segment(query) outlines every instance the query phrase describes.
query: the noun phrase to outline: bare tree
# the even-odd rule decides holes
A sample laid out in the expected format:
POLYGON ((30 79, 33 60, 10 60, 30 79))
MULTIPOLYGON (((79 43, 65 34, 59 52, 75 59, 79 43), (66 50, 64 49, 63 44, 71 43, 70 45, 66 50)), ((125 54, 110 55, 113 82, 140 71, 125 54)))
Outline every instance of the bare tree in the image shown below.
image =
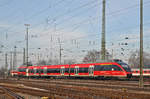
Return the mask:
MULTIPOLYGON (((129 65, 133 68, 139 68, 140 66, 139 67, 140 59, 140 55, 139 51, 136 51, 132 53, 128 61, 129 65)), ((144 52, 143 55, 144 68, 150 68, 150 53, 144 52)))
POLYGON ((6 69, 3 67, 1 67, 0 70, 0 76, 3 77, 4 77, 6 69))
MULTIPOLYGON (((100 51, 92 50, 90 51, 88 51, 86 56, 83 58, 83 62, 85 63, 92 62, 97 62, 101 60, 100 58, 101 54, 100 51)), ((106 54, 106 58, 107 60, 111 60, 112 58, 112 57, 107 51, 106 54)))
POLYGON ((65 61, 64 59, 64 64, 75 64, 76 62, 76 60, 70 59, 66 59, 65 61))
POLYGON ((39 65, 47 65, 47 62, 45 60, 41 60, 36 64, 39 65))
POLYGON ((59 60, 57 59, 50 59, 47 61, 47 65, 58 65, 59 64, 59 60))

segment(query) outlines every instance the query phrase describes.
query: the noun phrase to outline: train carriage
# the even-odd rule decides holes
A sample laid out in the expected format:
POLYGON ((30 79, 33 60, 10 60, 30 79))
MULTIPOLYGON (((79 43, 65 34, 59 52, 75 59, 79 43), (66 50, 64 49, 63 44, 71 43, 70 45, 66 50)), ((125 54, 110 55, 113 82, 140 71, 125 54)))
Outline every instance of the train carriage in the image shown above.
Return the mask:
MULTIPOLYGON (((24 75, 26 74, 26 76, 31 77, 79 77, 77 78, 86 77, 98 78, 105 77, 118 77, 131 78, 132 74, 130 67, 125 63, 121 62, 104 62, 102 63, 95 63, 79 64, 74 64, 68 65, 70 64, 62 65, 52 65, 36 66, 30 66, 26 69, 26 73, 24 75)), ((19 67, 22 68, 24 67, 19 67)))
POLYGON ((40 71, 40 67, 42 66, 29 66, 26 71, 27 72, 26 75, 28 77, 39 77, 41 75, 40 71))
MULTIPOLYGON (((131 71, 132 69, 132 73, 134 77, 139 77, 140 75, 140 69, 138 68, 132 68, 131 71)), ((143 76, 146 77, 150 77, 150 69, 148 69, 144 68, 143 71, 143 76)))
POLYGON ((25 77, 26 75, 26 71, 27 67, 26 66, 22 66, 18 68, 18 76, 21 77, 25 77))
POLYGON ((12 77, 14 77, 18 76, 18 71, 16 70, 11 70, 10 73, 12 77))

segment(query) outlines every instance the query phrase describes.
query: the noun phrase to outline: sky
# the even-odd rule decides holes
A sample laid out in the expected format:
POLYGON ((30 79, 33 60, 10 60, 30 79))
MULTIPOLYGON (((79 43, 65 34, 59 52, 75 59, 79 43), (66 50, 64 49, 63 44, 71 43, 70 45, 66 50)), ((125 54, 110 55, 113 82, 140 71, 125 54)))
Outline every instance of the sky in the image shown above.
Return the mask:
MULTIPOLYGON (((14 46, 17 46, 17 66, 19 66, 22 62, 23 49, 25 45, 26 26, 23 24, 30 24, 29 29, 29 60, 36 64, 37 61, 37 56, 40 55, 40 59, 48 60, 49 58, 58 59, 59 57, 59 48, 60 42, 62 47, 62 61, 69 59, 73 59, 81 62, 87 51, 95 49, 96 50, 101 50, 101 37, 102 11, 102 0, 0 0, 0 53, 0 63, 3 67, 5 63, 5 53, 8 53, 8 63, 10 60, 9 53, 14 50, 14 46)), ((109 53, 113 52, 114 58, 118 58, 127 61, 131 53, 139 49, 139 37, 140 11, 139 7, 140 0, 106 0, 106 48, 109 53), (128 43, 128 45, 123 45, 124 43, 128 43), (130 39, 125 39, 127 37, 130 39)), ((144 4, 144 51, 149 52, 150 48, 149 44, 150 38, 150 15, 149 11, 150 7, 150 0, 143 0, 144 4)))

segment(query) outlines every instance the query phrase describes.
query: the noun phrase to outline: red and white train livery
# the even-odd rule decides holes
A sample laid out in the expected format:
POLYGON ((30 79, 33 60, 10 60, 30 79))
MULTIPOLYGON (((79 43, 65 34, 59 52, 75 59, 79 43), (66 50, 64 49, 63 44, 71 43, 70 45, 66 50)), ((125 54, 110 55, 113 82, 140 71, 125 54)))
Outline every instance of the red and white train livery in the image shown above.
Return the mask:
MULTIPOLYGON (((136 68, 132 69, 131 68, 132 74, 132 75, 136 77, 140 76, 140 69, 138 68, 134 69, 136 68)), ((143 69, 143 76, 146 77, 150 77, 150 69, 143 69)))
POLYGON ((83 64, 61 65, 51 65, 37 66, 19 67, 18 70, 18 76, 34 77, 92 77, 96 78, 101 77, 118 77, 131 78, 132 74, 130 67, 125 63, 121 62, 104 62, 102 63, 93 63, 83 64))

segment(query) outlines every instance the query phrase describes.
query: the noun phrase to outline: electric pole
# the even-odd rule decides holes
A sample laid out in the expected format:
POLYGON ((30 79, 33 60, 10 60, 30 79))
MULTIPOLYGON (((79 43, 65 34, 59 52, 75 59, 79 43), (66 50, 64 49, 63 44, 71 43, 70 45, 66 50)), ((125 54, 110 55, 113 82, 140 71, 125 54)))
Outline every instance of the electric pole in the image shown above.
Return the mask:
POLYGON ((113 47, 114 43, 112 43, 112 51, 111 49, 112 53, 112 61, 114 57, 114 51, 113 47))
POLYGON ((26 27, 26 66, 28 66, 28 27, 31 25, 29 24, 24 24, 26 27))
POLYGON ((140 76, 139 87, 143 87, 143 0, 140 0, 140 76))
POLYGON ((61 65, 61 60, 62 52, 61 54, 62 49, 61 48, 61 43, 60 46, 60 63, 61 65))
POLYGON ((106 51, 105 46, 105 6, 106 2, 107 1, 103 0, 103 4, 102 13, 103 11, 102 18, 102 35, 101 39, 102 37, 101 42, 101 60, 103 60, 104 62, 105 58, 106 51))
POLYGON ((14 50, 13 57, 13 63, 12 70, 16 70, 17 61, 16 54, 16 48, 18 47, 14 46, 14 50))
POLYGON ((10 52, 10 70, 13 70, 13 63, 12 58, 13 60, 12 56, 13 58, 13 54, 14 53, 10 52))
POLYGON ((25 48, 23 48, 23 65, 25 65, 26 64, 25 59, 25 48))
POLYGON ((58 38, 59 46, 60 46, 59 53, 59 63, 61 64, 62 51, 63 49, 61 47, 61 43, 60 38, 58 38))
POLYGON ((8 67, 7 56, 7 52, 5 55, 5 78, 9 77, 8 76, 8 67))

